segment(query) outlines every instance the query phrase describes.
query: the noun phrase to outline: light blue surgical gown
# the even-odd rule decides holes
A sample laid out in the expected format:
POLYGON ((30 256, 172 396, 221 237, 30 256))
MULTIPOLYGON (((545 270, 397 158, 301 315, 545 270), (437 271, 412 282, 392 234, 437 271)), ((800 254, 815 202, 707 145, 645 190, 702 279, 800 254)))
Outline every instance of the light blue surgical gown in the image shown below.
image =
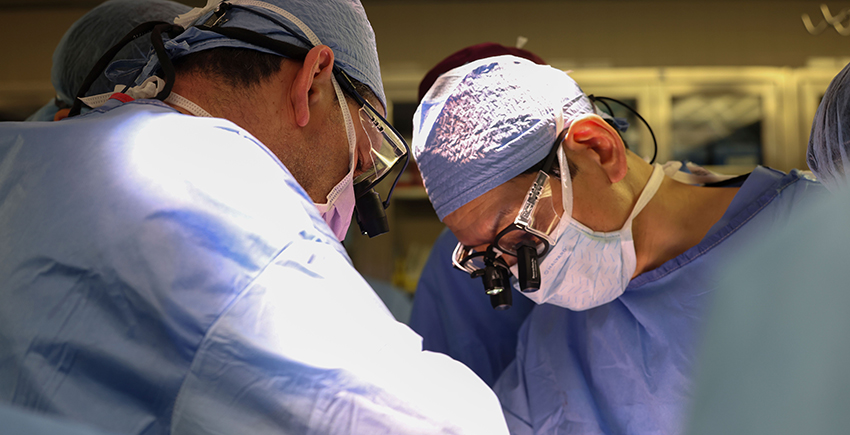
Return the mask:
POLYGON ((736 434, 759 435, 822 435, 847 433, 850 428, 850 343, 848 339, 850 296, 850 229, 847 218, 850 214, 850 190, 846 189, 832 196, 824 197, 775 236, 747 246, 722 274, 727 284, 718 290, 706 324, 695 380, 693 405, 687 433, 693 435, 736 434))
POLYGON ((452 253, 458 242, 456 237, 447 229, 441 233, 433 246, 416 288, 410 320, 410 327, 423 337, 423 349, 444 353, 465 364, 491 387, 502 372, 513 360, 516 354, 517 330, 536 304, 513 289, 512 297, 513 306, 507 310, 493 310, 480 278, 473 278, 467 273, 451 267, 452 253))
POLYGON ((158 102, 145 100, 122 104, 112 100, 105 107, 77 118, 51 123, 0 123, 0 402, 53 414, 106 431, 125 434, 255 434, 506 433, 505 422, 494 393, 467 368, 445 356, 421 350, 421 338, 394 319, 355 269, 303 190, 274 155, 247 132, 227 120, 186 116, 158 102))
POLYGON ((722 268, 744 248, 783 229, 794 215, 825 194, 823 186, 795 170, 789 174, 758 167, 743 184, 725 213, 700 243, 658 267, 634 278, 621 297, 598 308, 577 312, 551 305, 541 305, 535 308, 520 329, 515 362, 501 376, 494 388, 503 406, 511 433, 518 434, 674 434, 681 432, 692 392, 692 376, 704 318, 722 278, 722 268))
POLYGON ((88 427, 32 411, 27 409, 0 405, 0 434, 7 435, 114 435, 92 429, 88 427))

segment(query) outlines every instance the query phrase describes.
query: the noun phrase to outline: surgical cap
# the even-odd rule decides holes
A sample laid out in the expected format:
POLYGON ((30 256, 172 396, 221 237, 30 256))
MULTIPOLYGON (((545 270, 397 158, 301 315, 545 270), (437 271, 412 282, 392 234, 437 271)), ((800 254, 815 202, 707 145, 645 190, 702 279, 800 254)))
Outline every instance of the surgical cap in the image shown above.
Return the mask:
POLYGON ((831 192, 848 185, 847 175, 844 168, 850 164, 850 121, 850 63, 832 80, 826 91, 816 112, 810 135, 807 152, 807 160, 809 167, 818 178, 831 192))
MULTIPOLYGON (((59 100, 70 106, 84 80, 99 58, 136 26, 146 21, 163 21, 170 22, 177 16, 190 10, 190 6, 167 0, 109 0, 94 8, 73 24, 62 37, 53 54, 51 80, 59 100)), ((150 38, 138 38, 119 52, 114 59, 146 58, 150 44, 150 38)), ((59 107, 52 101, 37 111, 30 119, 48 121, 52 120, 59 107)), ((113 91, 113 84, 102 74, 93 84, 89 90, 89 95, 113 91)))
POLYGON ((486 42, 463 48, 453 53, 440 62, 427 72, 420 83, 418 90, 418 101, 421 101, 424 96, 439 76, 448 71, 473 61, 485 58, 511 54, 517 56, 530 60, 538 64, 547 64, 544 60, 532 52, 522 49, 514 47, 509 47, 496 43, 486 42))
MULTIPOLYGON (((176 2, 164 0, 109 0, 94 8, 71 26, 54 50, 51 74, 52 83, 60 99, 68 104, 72 104, 81 84, 99 58, 110 48, 140 23, 151 21, 164 21, 169 22, 179 15, 188 11, 190 7, 176 2)), ((116 59, 140 58, 147 56, 150 45, 150 38, 140 38, 117 54, 116 59)), ((97 94, 112 91, 114 86, 102 75, 90 88, 89 94, 97 94)))
MULTIPOLYGON (((313 46, 321 44, 329 46, 335 53, 335 64, 354 79, 368 86, 386 109, 386 100, 383 90, 374 33, 359 0, 269 0, 265 2, 231 0, 232 4, 241 5, 274 18, 309 40, 313 39, 313 46), (279 13, 257 5, 263 3, 283 10, 279 13), (317 39, 311 38, 312 33, 317 39)), ((214 12, 220 0, 209 0, 206 7, 198 9, 174 22, 188 28, 183 33, 164 44, 170 59, 174 60, 187 55, 205 50, 224 47, 249 49, 279 55, 279 53, 235 39, 231 39, 211 31, 204 31, 190 25, 202 25, 214 12)), ((275 39, 303 47, 305 43, 271 20, 239 8, 234 8, 227 14, 228 20, 222 27, 236 27, 248 29, 275 39)), ((159 69, 159 62, 155 55, 151 55, 150 60, 136 81, 138 85, 159 69)))
POLYGON ((470 201, 522 173, 542 160, 547 156, 557 135, 560 121, 566 129, 575 118, 594 112, 590 101, 575 82, 565 72, 512 55, 505 55, 478 60, 452 70, 440 76, 423 99, 414 116, 413 153, 420 170, 426 190, 440 220, 470 201))

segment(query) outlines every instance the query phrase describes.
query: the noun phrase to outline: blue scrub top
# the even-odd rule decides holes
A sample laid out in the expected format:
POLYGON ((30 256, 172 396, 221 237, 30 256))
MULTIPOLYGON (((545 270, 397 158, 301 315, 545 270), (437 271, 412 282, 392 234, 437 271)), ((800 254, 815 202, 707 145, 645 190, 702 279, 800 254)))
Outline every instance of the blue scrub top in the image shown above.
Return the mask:
POLYGON ((423 349, 444 353, 465 364, 490 386, 494 384, 502 372, 513 360, 516 354, 517 332, 535 303, 515 290, 511 289, 513 306, 507 310, 493 310, 480 278, 473 278, 467 273, 452 267, 451 256, 459 240, 446 228, 437 239, 422 272, 414 297, 410 323, 411 328, 423 337, 423 349))
POLYGON ((721 269, 744 248, 759 240, 767 238, 786 226, 791 217, 825 192, 821 185, 795 170, 788 174, 759 167, 749 176, 722 218, 699 244, 657 268, 633 278, 622 297, 602 306, 579 313, 545 303, 535 308, 520 329, 516 360, 505 371, 495 386, 513 434, 546 434, 679 433, 691 398, 692 374, 704 316, 714 291, 721 285, 721 269))
POLYGON ((468 369, 443 355, 422 351, 420 337, 394 319, 352 264, 302 188, 274 155, 247 132, 227 120, 186 116, 159 102, 145 100, 122 104, 112 100, 102 109, 55 123, 0 123, 0 311, 0 402, 53 414, 106 431, 125 434, 266 433, 507 433, 505 422, 493 392, 468 369))

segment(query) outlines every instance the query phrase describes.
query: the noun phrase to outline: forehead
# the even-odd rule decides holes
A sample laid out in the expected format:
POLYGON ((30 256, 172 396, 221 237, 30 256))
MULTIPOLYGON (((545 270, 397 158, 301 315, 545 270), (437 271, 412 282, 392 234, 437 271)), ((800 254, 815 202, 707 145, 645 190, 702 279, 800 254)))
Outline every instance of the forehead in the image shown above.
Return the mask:
POLYGON ((522 174, 492 189, 460 207, 445 217, 444 222, 464 246, 477 246, 492 242, 498 233, 513 222, 532 183, 534 175, 530 174, 522 174))

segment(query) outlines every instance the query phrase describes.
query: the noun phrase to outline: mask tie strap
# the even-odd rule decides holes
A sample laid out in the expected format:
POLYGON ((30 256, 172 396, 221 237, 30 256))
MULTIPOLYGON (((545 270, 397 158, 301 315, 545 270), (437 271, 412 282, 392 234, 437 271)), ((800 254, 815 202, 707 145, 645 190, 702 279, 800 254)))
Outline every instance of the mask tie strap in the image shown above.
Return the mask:
POLYGON ((656 162, 653 166, 653 171, 638 199, 637 203, 626 221, 626 225, 624 227, 630 226, 631 222, 642 210, 650 201, 654 196, 661 185, 665 175, 663 167, 656 162))
MULTIPOLYGON (((561 190, 561 196, 563 212, 560 219, 571 219, 572 213, 573 198, 571 176, 566 156, 563 149, 563 142, 558 145, 559 148, 556 153, 558 160, 560 172, 561 190)), ((556 124, 556 134, 560 133, 566 127, 562 109, 556 112, 555 120, 556 124)), ((555 241, 560 233, 556 230, 556 234, 553 234, 555 241)), ((564 227, 559 225, 560 229, 564 227)))

